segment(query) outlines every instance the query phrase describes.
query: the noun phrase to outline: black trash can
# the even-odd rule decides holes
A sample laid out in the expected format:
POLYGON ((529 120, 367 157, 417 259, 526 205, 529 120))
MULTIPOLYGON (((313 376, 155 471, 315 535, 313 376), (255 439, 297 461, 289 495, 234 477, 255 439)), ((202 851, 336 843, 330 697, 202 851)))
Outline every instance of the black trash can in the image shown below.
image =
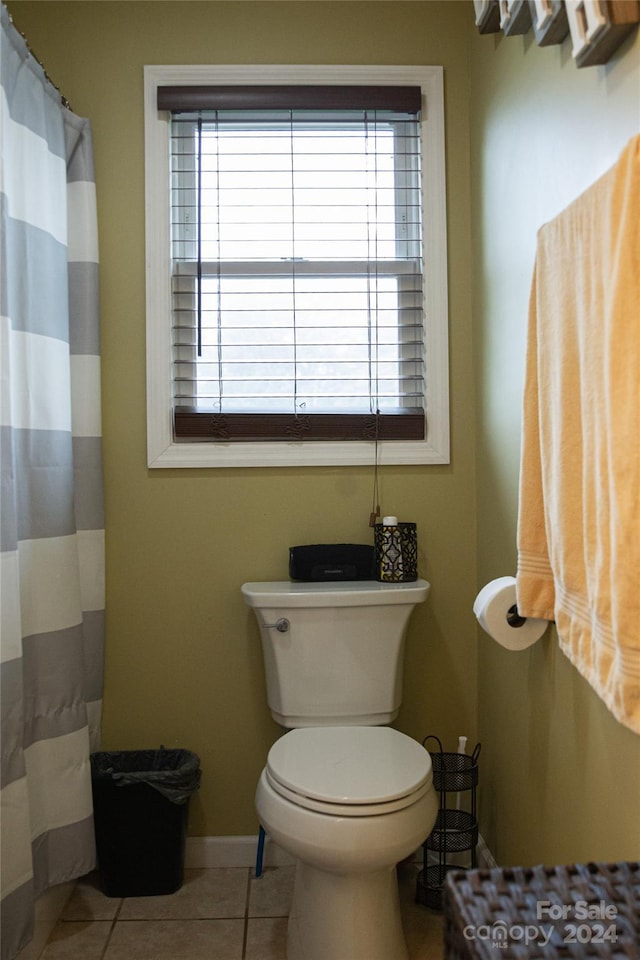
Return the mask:
POLYGON ((110 897, 151 896, 174 893, 183 883, 185 845, 189 798, 199 788, 201 775, 199 757, 186 749, 161 749, 157 750, 98 752, 91 755, 92 783, 95 831, 99 874, 103 892, 110 897))

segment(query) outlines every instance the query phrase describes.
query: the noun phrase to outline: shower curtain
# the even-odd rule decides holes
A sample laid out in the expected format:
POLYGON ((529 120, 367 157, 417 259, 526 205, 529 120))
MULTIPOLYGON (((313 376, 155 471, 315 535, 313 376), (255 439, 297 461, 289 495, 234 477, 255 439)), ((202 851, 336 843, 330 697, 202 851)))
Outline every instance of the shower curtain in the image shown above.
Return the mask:
POLYGON ((97 308, 97 232, 90 124, 62 106, 60 97, 14 27, 3 4, 1 64, 0 297, 1 353, 0 435, 0 577, 1 835, 2 960, 10 960, 32 937, 35 899, 50 887, 90 872, 95 862, 89 752, 97 747, 101 704, 104 601, 104 531, 102 489, 99 338, 97 308))

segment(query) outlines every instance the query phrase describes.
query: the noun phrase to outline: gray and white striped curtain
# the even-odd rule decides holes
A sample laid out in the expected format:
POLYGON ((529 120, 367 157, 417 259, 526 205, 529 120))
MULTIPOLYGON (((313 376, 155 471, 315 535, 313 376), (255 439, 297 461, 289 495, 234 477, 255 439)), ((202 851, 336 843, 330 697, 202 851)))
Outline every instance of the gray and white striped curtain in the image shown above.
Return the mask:
POLYGON ((102 487, 99 342, 97 292, 97 228, 90 124, 61 106, 61 99, 29 52, 2 5, 1 70, 1 203, 0 304, 1 342, 0 659, 2 744, 1 773, 2 959, 10 960, 32 937, 35 899, 49 887, 85 874, 95 865, 89 752, 98 746, 102 685, 104 600, 104 529, 102 487))

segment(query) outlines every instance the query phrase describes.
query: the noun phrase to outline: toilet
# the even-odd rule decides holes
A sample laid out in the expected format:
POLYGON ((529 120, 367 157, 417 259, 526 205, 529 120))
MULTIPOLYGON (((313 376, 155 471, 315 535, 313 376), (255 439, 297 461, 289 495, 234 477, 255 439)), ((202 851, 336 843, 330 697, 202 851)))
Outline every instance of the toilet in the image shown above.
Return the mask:
POLYGON ((245 601, 254 610, 260 628, 269 707, 275 720, 288 731, 271 747, 256 790, 256 811, 266 834, 296 859, 296 871, 287 942, 287 960, 408 960, 402 928, 395 865, 420 847, 435 823, 438 805, 429 754, 420 743, 388 726, 396 717, 401 703, 405 629, 414 607, 426 599, 430 586, 424 579, 409 583, 381 583, 374 581, 244 583, 242 590, 245 601))

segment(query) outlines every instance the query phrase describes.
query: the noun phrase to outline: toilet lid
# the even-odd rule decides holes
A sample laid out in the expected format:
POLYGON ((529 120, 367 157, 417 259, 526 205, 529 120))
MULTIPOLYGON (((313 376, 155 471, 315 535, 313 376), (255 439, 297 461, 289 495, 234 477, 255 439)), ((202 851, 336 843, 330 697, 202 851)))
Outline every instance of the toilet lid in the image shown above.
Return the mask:
POLYGON ((268 755, 266 774, 273 788, 287 798, 309 808, 347 815, 362 815, 363 811, 355 809, 367 806, 366 814, 391 812, 413 803, 431 787, 432 773, 430 755, 417 741, 389 727, 354 727, 301 728, 290 731, 274 744, 268 755))

